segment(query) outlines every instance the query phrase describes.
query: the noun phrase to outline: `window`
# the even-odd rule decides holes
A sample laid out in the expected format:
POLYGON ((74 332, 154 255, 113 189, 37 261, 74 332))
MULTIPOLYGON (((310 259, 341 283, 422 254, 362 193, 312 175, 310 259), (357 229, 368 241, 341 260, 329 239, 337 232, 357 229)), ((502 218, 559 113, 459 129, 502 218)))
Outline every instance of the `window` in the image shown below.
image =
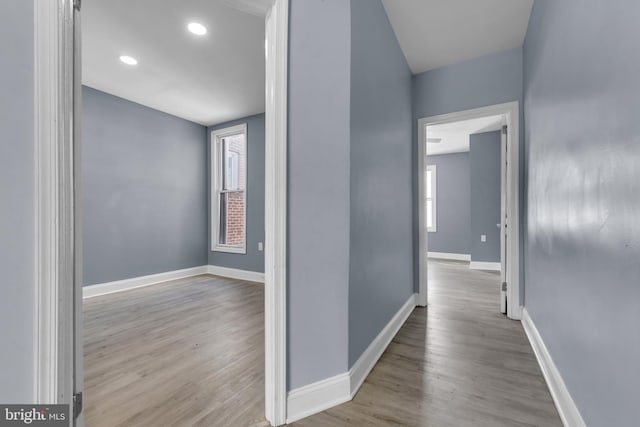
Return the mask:
POLYGON ((426 171, 425 177, 426 199, 425 201, 426 205, 426 214, 427 232, 436 232, 436 183, 436 165, 428 165, 426 171))
POLYGON ((213 131, 211 137, 211 154, 212 192, 211 196, 212 228, 212 251, 246 254, 246 124, 213 131))

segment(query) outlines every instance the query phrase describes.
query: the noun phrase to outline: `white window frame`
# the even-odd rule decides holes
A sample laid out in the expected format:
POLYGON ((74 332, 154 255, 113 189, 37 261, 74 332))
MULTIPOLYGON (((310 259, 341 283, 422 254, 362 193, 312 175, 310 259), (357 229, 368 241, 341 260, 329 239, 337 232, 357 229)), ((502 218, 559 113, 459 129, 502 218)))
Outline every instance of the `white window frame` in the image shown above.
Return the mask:
POLYGON ((437 182, 437 169, 436 165, 428 165, 426 168, 424 177, 425 181, 425 189, 426 187, 426 180, 427 172, 431 172, 432 177, 431 182, 431 198, 427 197, 427 193, 425 190, 425 199, 424 197, 425 208, 426 210, 427 201, 432 200, 432 226, 427 228, 427 232, 437 232, 437 182))
POLYGON ((239 189, 240 176, 239 169, 240 171, 239 154, 232 151, 229 154, 232 156, 227 160, 231 160, 231 162, 227 164, 227 171, 237 172, 235 178, 233 173, 231 173, 231 179, 227 175, 227 181, 233 181, 227 186, 231 189, 239 189))
POLYGON ((215 252, 219 252, 241 254, 246 254, 247 230, 247 220, 246 216, 247 204, 247 158, 248 152, 247 129, 247 123, 212 131, 210 144, 211 152, 211 237, 211 250, 215 252), (222 160, 222 146, 221 142, 223 138, 240 134, 244 134, 245 152, 243 164, 238 161, 238 167, 244 174, 244 180, 240 177, 240 181, 245 183, 244 190, 244 242, 242 247, 231 246, 219 244, 219 227, 220 197, 223 170, 220 166, 222 160))

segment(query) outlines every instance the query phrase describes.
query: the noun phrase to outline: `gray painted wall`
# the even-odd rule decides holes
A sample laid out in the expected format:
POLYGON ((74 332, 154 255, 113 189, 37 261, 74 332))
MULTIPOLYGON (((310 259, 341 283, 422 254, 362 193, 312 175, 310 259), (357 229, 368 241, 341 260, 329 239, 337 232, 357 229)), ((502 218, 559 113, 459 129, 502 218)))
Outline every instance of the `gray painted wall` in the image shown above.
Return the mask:
POLYGON ((636 51, 640 32, 637 19, 640 14, 640 3, 623 1, 585 3, 578 0, 555 1, 535 0, 525 45, 525 83, 526 133, 528 153, 528 243, 526 249, 526 306, 585 421, 591 427, 637 425, 640 346, 640 226, 640 201, 639 195, 640 171, 640 59, 636 51))
MULTIPOLYGON (((486 56, 430 71, 413 76, 412 92, 413 96, 414 128, 414 152, 417 152, 417 119, 442 114, 513 101, 519 101, 521 109, 521 123, 523 123, 522 105, 523 91, 523 60, 522 47, 486 56)), ((414 255, 416 259, 414 266, 416 279, 417 275, 418 223, 417 187, 414 187, 415 202, 414 211, 414 255)), ((524 161, 523 126, 521 126, 520 174, 521 204, 521 211, 523 211, 524 191, 524 161)), ((521 302, 524 302, 524 270, 523 251, 524 239, 521 239, 521 302)), ((414 176, 418 176, 417 155, 413 165, 414 176)), ((525 226, 521 223, 521 234, 525 226)), ((417 291, 417 279, 414 287, 417 291)))
POLYGON ((202 126, 87 87, 83 87, 83 230, 84 258, 83 263, 85 284, 94 284, 203 265, 207 264, 206 128, 202 126))
POLYGON ((420 118, 513 101, 522 101, 522 48, 516 48, 511 50, 489 55, 418 74, 413 76, 414 113, 416 118, 420 118))
POLYGON ((413 157, 411 99, 411 73, 380 0, 351 0, 351 13, 351 212, 349 298, 349 366, 353 365, 361 354, 413 293, 412 200, 412 182, 411 167, 413 157))
POLYGON ((470 135, 470 174, 471 180, 470 184, 471 212, 470 218, 471 222, 470 234, 471 248, 471 260, 481 262, 500 262, 500 228, 496 227, 501 220, 501 131, 496 131, 470 135), (486 242, 482 242, 480 237, 486 234, 486 242))
POLYGON ((211 131, 246 123, 247 125, 247 172, 246 241, 246 254, 236 254, 211 251, 211 193, 210 188, 211 180, 207 177, 208 211, 208 232, 207 236, 208 244, 208 263, 211 265, 257 272, 264 272, 264 252, 258 250, 258 242, 264 242, 265 228, 265 128, 265 113, 217 125, 209 128, 207 134, 207 169, 209 178, 211 171, 211 131))
POLYGON ((290 18, 289 66, 288 205, 288 315, 288 388, 292 389, 348 371, 348 315, 350 175, 350 33, 350 0, 291 0, 290 18))
POLYGON ((0 6, 0 119, 0 130, 2 137, 0 144, 0 199, 2 203, 0 210, 0 270, 2 274, 2 297, 0 303, 0 403, 24 403, 34 401, 33 376, 34 353, 35 237, 35 199, 34 126, 34 76, 33 1, 1 1, 0 6))
POLYGON ((461 254, 470 254, 471 248, 470 235, 471 220, 470 157, 469 152, 427 156, 427 165, 436 165, 436 232, 428 232, 428 251, 461 254))

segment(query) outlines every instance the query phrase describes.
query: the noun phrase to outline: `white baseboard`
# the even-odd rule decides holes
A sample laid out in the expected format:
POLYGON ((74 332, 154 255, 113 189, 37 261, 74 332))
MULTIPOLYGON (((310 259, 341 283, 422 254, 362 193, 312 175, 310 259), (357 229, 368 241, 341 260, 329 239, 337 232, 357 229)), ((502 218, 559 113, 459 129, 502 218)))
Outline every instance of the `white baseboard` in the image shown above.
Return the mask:
POLYGON ((565 427, 587 427, 565 384, 560 373, 554 363, 534 323, 525 308, 522 314, 522 324, 526 334, 532 347, 543 374, 562 421, 565 427))
POLYGON ((364 352, 349 371, 327 379, 290 391, 287 398, 287 423, 293 422, 351 400, 355 395, 368 375, 392 340, 416 306, 417 294, 413 294, 392 318, 364 352))
POLYGON ((209 265, 207 270, 208 274, 240 280, 264 283, 265 279, 264 273, 230 268, 211 265, 209 265))
POLYGON ((168 281, 191 277, 204 274, 208 274, 208 266, 200 266, 196 267, 166 272, 144 276, 137 277, 83 287, 83 298, 87 298, 119 292, 156 284, 168 281))
POLYGON ((499 262, 485 262, 471 261, 470 264, 470 269, 480 270, 495 271, 501 271, 501 263, 499 262))
POLYGON ((443 252, 428 252, 427 256, 430 258, 450 260, 467 261, 471 260, 470 254, 445 253, 443 252))
POLYGON ((413 294, 398 311, 367 348, 354 364, 349 371, 350 381, 350 396, 353 398, 366 378, 395 336, 399 330, 403 325, 416 306, 417 300, 417 294, 413 294))
POLYGON ((346 402, 351 400, 349 380, 349 373, 345 373, 298 388, 289 392, 287 398, 287 417, 286 422, 288 424, 346 402))

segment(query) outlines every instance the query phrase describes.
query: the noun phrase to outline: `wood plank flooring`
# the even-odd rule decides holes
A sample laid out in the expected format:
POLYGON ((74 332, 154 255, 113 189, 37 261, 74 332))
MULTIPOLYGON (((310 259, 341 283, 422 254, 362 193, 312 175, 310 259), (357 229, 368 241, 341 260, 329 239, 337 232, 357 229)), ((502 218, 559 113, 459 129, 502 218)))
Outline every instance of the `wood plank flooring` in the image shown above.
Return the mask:
POLYGON ((293 424, 300 427, 333 426, 430 426, 435 427, 562 426, 561 422, 520 322, 511 321, 499 313, 499 274, 468 269, 468 263, 429 260, 429 308, 416 308, 382 357, 352 401, 293 424))
MULTIPOLYGON (((146 426, 267 426, 264 416, 264 298, 263 285, 209 276, 200 276, 140 289, 84 300, 85 328, 85 418, 87 427, 146 426)), ((508 320, 498 312, 499 275, 493 273, 469 270, 466 263, 430 261, 430 307, 415 309, 352 401, 295 423, 300 427, 331 426, 411 426, 454 427, 538 426, 553 427, 562 425, 520 323, 508 320)))
POLYGON ((264 286, 259 284, 209 276, 201 276, 84 300, 85 425, 89 427, 202 426, 259 426, 268 425, 264 417, 264 286))

